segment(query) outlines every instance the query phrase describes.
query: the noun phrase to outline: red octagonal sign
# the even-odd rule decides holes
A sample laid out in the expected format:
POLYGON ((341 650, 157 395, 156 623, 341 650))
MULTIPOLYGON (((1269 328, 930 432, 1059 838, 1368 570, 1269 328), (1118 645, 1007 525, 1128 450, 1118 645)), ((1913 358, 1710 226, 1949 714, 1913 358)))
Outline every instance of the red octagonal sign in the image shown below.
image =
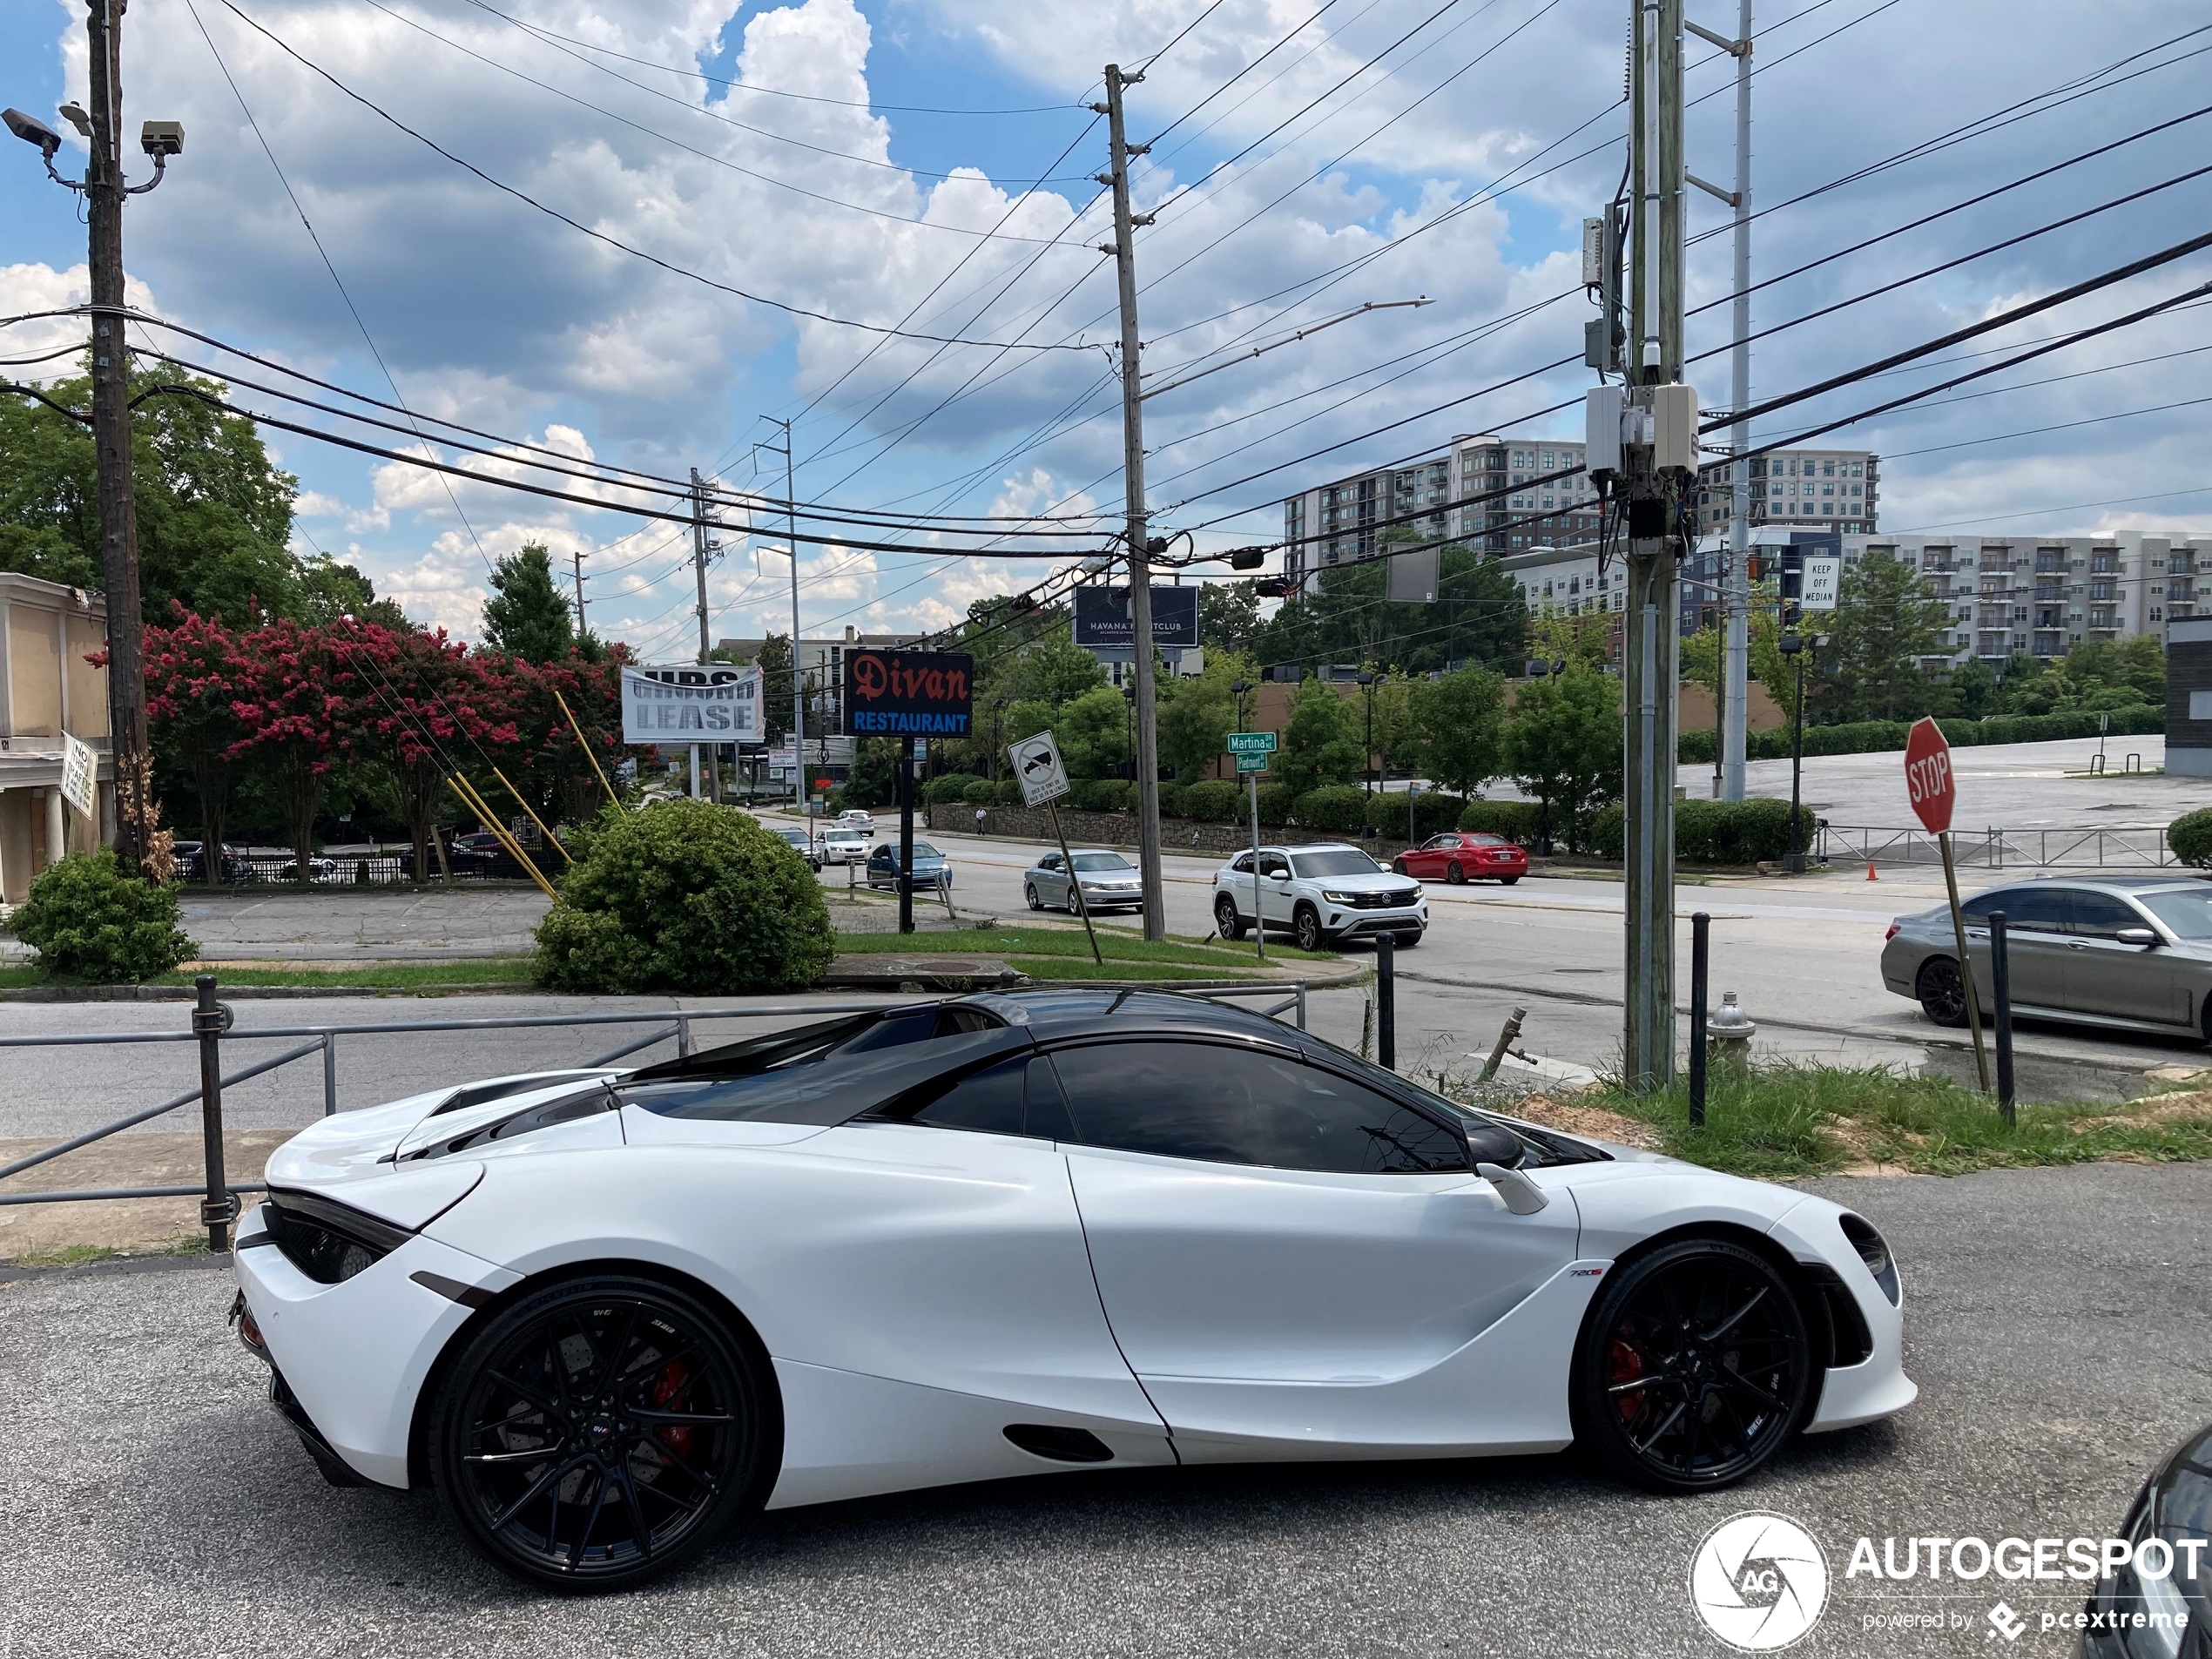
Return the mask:
POLYGON ((1950 748, 1933 718, 1922 718, 1911 729, 1906 749, 1905 767, 1911 806, 1928 831, 1939 834, 1950 829, 1956 796, 1950 748))

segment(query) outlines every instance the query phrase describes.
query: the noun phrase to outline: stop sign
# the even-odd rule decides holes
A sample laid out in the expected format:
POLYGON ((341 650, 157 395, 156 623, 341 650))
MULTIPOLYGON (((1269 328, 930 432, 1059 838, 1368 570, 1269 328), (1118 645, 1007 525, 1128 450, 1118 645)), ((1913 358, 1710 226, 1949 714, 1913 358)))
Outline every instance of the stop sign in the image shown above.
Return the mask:
POLYGON ((1933 718, 1922 718, 1910 729, 1905 765, 1910 805, 1929 833, 1940 833, 1949 830, 1957 798, 1949 746, 1933 718))

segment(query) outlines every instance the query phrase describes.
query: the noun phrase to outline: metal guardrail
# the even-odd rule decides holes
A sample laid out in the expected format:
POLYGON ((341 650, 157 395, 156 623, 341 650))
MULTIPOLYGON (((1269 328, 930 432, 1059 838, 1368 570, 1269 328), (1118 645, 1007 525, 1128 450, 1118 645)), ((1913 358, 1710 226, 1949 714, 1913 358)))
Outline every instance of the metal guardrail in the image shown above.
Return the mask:
MULTIPOLYGON (((218 885, 230 887, 271 885, 314 887, 408 885, 443 881, 448 869, 455 881, 529 880, 529 873, 504 850, 487 853, 468 849, 448 849, 444 867, 432 853, 425 873, 417 876, 411 846, 395 851, 311 856, 307 883, 300 883, 298 860, 292 854, 224 853, 218 885)), ((203 853, 193 851, 179 856, 179 880, 195 887, 207 881, 203 853)), ((534 856, 553 857, 528 847, 534 856)))
MULTIPOLYGON (((239 1194, 266 1190, 264 1184, 230 1182, 224 1169, 221 1091, 319 1053, 324 1116, 338 1112, 338 1040, 430 1033, 649 1024, 652 1029, 569 1070, 599 1069, 672 1038, 681 1056, 693 1053, 693 1028, 701 1022, 813 1017, 878 1010, 886 1006, 882 999, 569 1015, 234 1028, 233 1009, 217 1001, 215 976, 201 975, 190 1030, 0 1035, 0 1049, 38 1049, 191 1042, 199 1047, 200 1085, 0 1167, 2 1181, 199 1101, 206 1168, 205 1185, 0 1193, 0 1206, 137 1198, 199 1197, 212 1250, 227 1249, 226 1231, 239 1212, 239 1194), (228 1074, 222 1072, 222 1044, 305 1038, 303 1042, 228 1074)), ((1185 981, 1126 987, 1225 1001, 1244 998, 1278 999, 1256 1010, 1270 1018, 1293 1012, 1298 1029, 1306 1028, 1309 986, 1300 982, 1185 981)), ((1074 981, 1062 988, 1115 989, 1114 982, 1074 981)))
MULTIPOLYGON (((1958 865, 1994 870, 2037 867, 2154 869, 2180 867, 2166 839, 2165 826, 2006 830, 1992 826, 1979 833, 1954 828, 1952 840, 1958 865)), ((1940 867, 1941 857, 1936 838, 1922 829, 1836 826, 1823 821, 1818 826, 1815 851, 1824 860, 1940 867)))

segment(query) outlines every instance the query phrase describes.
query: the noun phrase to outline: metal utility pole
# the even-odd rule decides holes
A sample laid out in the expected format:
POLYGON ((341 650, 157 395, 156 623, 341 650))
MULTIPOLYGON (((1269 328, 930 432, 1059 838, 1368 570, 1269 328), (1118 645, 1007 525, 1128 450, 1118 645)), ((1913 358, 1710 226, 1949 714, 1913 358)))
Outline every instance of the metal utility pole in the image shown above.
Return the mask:
MULTIPOLYGON (((697 468, 690 469, 692 487, 694 560, 697 590, 696 613, 698 625, 698 663, 704 666, 711 658, 710 618, 707 592, 707 563, 714 545, 708 536, 707 501, 705 482, 697 468)), ((718 769, 719 744, 692 745, 691 768, 694 795, 698 793, 700 747, 705 747, 708 799, 720 800, 718 769)), ((581 616, 581 578, 579 574, 578 597, 581 616)))
POLYGON ((1590 396, 1593 456, 1604 450, 1627 505, 1628 590, 1624 616, 1625 1071, 1633 1088, 1664 1088, 1674 1073, 1674 796, 1678 697, 1680 505, 1697 466, 1695 394, 1680 383, 1683 338, 1682 0, 1634 0, 1632 67, 1629 383, 1626 388, 1601 388, 1590 396))
POLYGON ((1127 144, 1123 91, 1143 79, 1142 74, 1125 77, 1117 64, 1104 70, 1107 103, 1091 107, 1109 119, 1110 172, 1098 179, 1113 190, 1115 243, 1101 248, 1116 259, 1120 307, 1127 543, 1136 689, 1136 769, 1144 937, 1156 941, 1165 938, 1160 833, 1156 695, 1149 574, 1150 542, 1144 496, 1141 361, 1133 241, 1134 228, 1152 223, 1152 216, 1132 213, 1128 159, 1150 149, 1127 144))
POLYGON ((764 442, 754 445, 780 454, 785 461, 786 535, 791 567, 791 663, 792 702, 793 806, 804 816, 806 801, 806 767, 804 763, 805 698, 800 665, 800 620, 798 545, 796 538, 795 496, 791 420, 762 417, 782 428, 783 441, 780 446, 764 442))
POLYGON ((125 0, 93 0, 88 9, 90 155, 86 178, 92 332, 92 400, 106 620, 111 740, 116 786, 118 857, 125 871, 138 870, 148 851, 153 824, 131 437, 122 219, 126 189, 123 175, 120 34, 125 0))
POLYGON ((587 631, 583 586, 585 578, 581 568, 582 556, 580 550, 572 550, 577 614, 577 631, 580 642, 587 631))
MULTIPOLYGON (((1738 419, 1732 426, 1731 507, 1717 761, 1721 799, 1734 801, 1744 799, 1747 735, 1750 512, 1750 423, 1738 419)), ((1752 0, 1739 0, 1738 32, 1732 40, 1689 22, 1686 28, 1736 58, 1736 161, 1734 190, 1724 192, 1692 177, 1708 192, 1730 204, 1734 212, 1731 400, 1735 411, 1749 408, 1750 351, 1750 109, 1752 64, 1752 0)))

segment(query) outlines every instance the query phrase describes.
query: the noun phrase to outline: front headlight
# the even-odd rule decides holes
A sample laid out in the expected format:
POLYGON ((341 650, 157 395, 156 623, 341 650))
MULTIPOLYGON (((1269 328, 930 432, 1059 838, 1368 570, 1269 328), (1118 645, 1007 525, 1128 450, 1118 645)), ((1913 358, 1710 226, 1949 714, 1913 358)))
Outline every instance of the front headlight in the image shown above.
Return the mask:
POLYGON ((1333 890, 1324 890, 1322 895, 1325 900, 1333 903, 1348 905, 1356 902, 1356 895, 1350 893, 1333 890))
POLYGON ((1853 1213, 1844 1212, 1838 1217, 1842 1232, 1886 1297, 1894 1305, 1900 1301, 1900 1285, 1894 1259, 1881 1234, 1869 1223, 1853 1213))

